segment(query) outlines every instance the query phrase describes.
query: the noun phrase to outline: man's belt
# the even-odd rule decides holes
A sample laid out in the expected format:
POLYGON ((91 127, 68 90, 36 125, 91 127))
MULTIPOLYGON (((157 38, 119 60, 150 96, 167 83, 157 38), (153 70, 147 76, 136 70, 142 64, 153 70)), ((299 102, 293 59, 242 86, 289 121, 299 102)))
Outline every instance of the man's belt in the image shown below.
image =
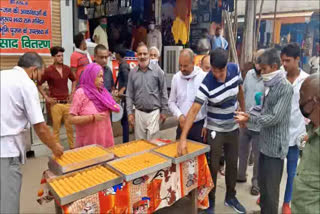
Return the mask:
POLYGON ((56 100, 56 103, 63 104, 68 104, 68 101, 66 100, 56 100))
POLYGON ((159 110, 157 109, 148 109, 150 110, 146 109, 138 109, 138 110, 146 113, 150 113, 156 110, 159 110))

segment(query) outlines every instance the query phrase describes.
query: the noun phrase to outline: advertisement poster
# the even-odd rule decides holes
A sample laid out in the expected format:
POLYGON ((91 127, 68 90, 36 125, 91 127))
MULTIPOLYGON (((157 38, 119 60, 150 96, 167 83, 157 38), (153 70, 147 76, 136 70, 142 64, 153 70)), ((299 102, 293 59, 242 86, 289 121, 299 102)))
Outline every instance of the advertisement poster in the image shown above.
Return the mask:
POLYGON ((34 51, 42 55, 49 55, 52 41, 51 22, 51 0, 1 0, 0 17, 0 55, 20 55, 29 51, 34 51))

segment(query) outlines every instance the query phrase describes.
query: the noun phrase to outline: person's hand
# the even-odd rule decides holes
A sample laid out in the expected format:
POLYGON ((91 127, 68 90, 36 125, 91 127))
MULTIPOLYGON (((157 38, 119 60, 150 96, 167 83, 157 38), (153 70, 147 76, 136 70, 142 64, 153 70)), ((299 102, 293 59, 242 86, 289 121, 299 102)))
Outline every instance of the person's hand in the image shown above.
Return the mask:
POLYGON ((167 118, 165 114, 160 114, 160 120, 162 124, 165 122, 166 118, 167 118))
POLYGON ((55 104, 56 103, 56 99, 55 98, 47 97, 45 99, 47 103, 51 104, 55 104))
POLYGON ((63 155, 64 149, 63 147, 60 143, 56 143, 54 147, 51 149, 55 157, 59 157, 58 158, 63 155))
POLYGON ((303 141, 307 142, 309 140, 309 136, 307 135, 305 135, 303 139, 303 141))
POLYGON ((134 127, 135 119, 134 114, 129 114, 128 117, 129 124, 133 127, 134 127))
POLYGON ((186 119, 184 115, 183 114, 179 117, 178 121, 179 119, 179 124, 181 129, 183 129, 185 122, 186 119))
POLYGON ((119 91, 115 89, 115 90, 112 91, 112 95, 117 96, 119 95, 119 91))
POLYGON ((186 139, 180 139, 179 143, 178 141, 177 144, 177 154, 178 158, 180 156, 182 156, 188 153, 187 147, 187 143, 186 139))
POLYGON ((237 111, 235 112, 236 114, 234 117, 237 123, 241 124, 242 123, 246 123, 249 119, 249 114, 245 113, 246 112, 237 111))
POLYGON ((100 113, 92 115, 95 117, 95 121, 101 121, 105 119, 106 119, 107 115, 104 113, 100 113))
POLYGON ((68 95, 68 103, 71 103, 73 98, 74 93, 72 93, 68 95))
POLYGON ((203 126, 201 133, 201 138, 203 138, 203 142, 206 143, 207 139, 207 135, 208 131, 207 133, 207 128, 204 128, 203 126))

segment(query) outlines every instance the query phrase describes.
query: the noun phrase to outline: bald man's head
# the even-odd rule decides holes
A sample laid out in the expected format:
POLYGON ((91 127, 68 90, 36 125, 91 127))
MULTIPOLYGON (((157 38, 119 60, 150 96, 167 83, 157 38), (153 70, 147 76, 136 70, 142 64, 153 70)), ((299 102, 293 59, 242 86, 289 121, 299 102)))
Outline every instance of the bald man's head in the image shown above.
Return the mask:
POLYGON ((309 76, 303 83, 300 89, 300 108, 301 112, 304 116, 309 118, 314 124, 318 124, 319 126, 320 116, 320 74, 316 73, 309 76))
POLYGON ((194 54, 192 50, 188 48, 185 49, 184 49, 180 52, 179 61, 179 67, 182 74, 186 76, 192 73, 194 69, 194 54))

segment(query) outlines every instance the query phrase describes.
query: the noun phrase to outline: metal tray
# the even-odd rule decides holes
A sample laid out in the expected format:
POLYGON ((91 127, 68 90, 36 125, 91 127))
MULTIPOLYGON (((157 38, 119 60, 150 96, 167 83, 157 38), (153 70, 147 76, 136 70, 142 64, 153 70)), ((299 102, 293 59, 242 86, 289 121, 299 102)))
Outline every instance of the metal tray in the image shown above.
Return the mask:
POLYGON ((154 143, 150 142, 146 140, 140 139, 142 140, 139 140, 131 141, 127 143, 121 144, 111 147, 107 148, 106 151, 108 151, 110 153, 114 154, 115 157, 120 158, 127 157, 137 154, 139 154, 150 151, 158 147, 158 145, 154 143), (126 145, 131 144, 136 142, 138 141, 142 141, 146 143, 151 144, 151 145, 156 147, 144 150, 134 153, 124 156, 121 157, 116 155, 117 154, 113 153, 112 149, 115 148, 120 147, 126 144, 126 145))
MULTIPOLYGON (((103 156, 98 157, 93 159, 87 160, 81 162, 75 163, 70 164, 65 166, 61 166, 59 163, 54 160, 52 156, 49 156, 48 168, 55 174, 57 175, 61 175, 72 172, 76 170, 82 169, 87 167, 90 166, 96 165, 107 161, 113 159, 114 159, 114 154, 109 152, 109 153, 103 156)), ((66 151, 65 153, 73 152, 79 150, 84 149, 90 147, 99 147, 107 151, 105 148, 99 145, 95 144, 91 145, 89 145, 84 147, 78 148, 71 150, 66 151)))
MULTIPOLYGON (((198 144, 204 146, 203 148, 194 152, 190 153, 187 154, 179 157, 171 157, 164 154, 156 151, 157 150, 152 150, 155 152, 162 155, 163 156, 172 160, 172 163, 177 164, 188 160, 193 159, 193 158, 210 151, 210 146, 206 144, 201 143, 190 140, 187 140, 187 142, 192 142, 190 143, 198 144)), ((159 148, 172 144, 176 143, 177 142, 173 142, 160 147, 159 148)))
MULTIPOLYGON (((102 167, 103 166, 110 170, 119 175, 120 176, 116 178, 89 188, 60 198, 60 197, 55 191, 52 186, 48 182, 49 189, 50 191, 53 195, 56 200, 58 200, 59 204, 62 205, 68 204, 75 201, 83 198, 96 193, 100 191, 104 190, 121 183, 123 182, 123 177, 119 173, 112 169, 107 165, 102 163, 102 167)), ((51 179, 51 181, 55 181, 53 180, 58 179, 69 177, 79 172, 84 171, 94 167, 90 167, 83 170, 71 173, 70 174, 51 179)))
POLYGON ((115 171, 122 175, 126 181, 130 181, 143 176, 157 171, 161 169, 167 168, 167 167, 171 166, 171 159, 169 159, 163 155, 158 153, 152 152, 154 151, 150 151, 148 152, 152 153, 166 159, 166 161, 164 162, 151 167, 146 168, 135 173, 128 175, 122 172, 116 168, 111 165, 111 163, 117 162, 121 160, 126 159, 133 156, 137 156, 146 152, 140 153, 132 154, 132 155, 121 158, 111 161, 107 162, 106 164, 115 171))

